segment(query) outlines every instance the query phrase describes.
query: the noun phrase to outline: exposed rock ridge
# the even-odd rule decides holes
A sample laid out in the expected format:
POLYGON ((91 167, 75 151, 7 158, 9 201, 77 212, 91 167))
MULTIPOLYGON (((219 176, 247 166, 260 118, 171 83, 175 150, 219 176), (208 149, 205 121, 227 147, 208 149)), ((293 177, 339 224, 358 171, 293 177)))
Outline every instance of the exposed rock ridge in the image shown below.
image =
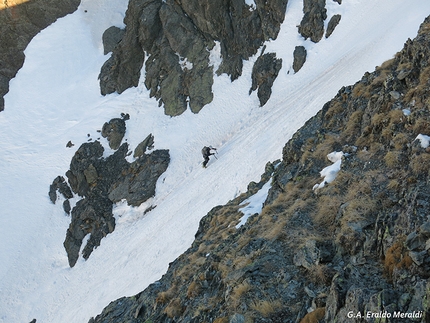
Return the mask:
POLYGON ((155 322, 159 323, 186 322, 200 323, 267 322, 380 322, 385 320, 380 313, 389 313, 388 322, 427 322, 430 318, 430 254, 430 220, 428 214, 430 195, 430 150, 415 138, 420 134, 430 135, 429 86, 430 66, 430 18, 426 18, 416 39, 407 41, 402 51, 371 73, 367 73, 353 86, 345 87, 296 133, 283 149, 283 159, 281 163, 268 164, 260 182, 250 184, 247 192, 224 206, 216 206, 202 219, 194 242, 188 250, 171 264, 163 277, 135 296, 114 301, 89 322, 155 322), (272 184, 262 212, 249 218, 247 223, 239 228, 235 227, 242 215, 240 203, 258 191, 271 178, 272 184), (343 151, 341 168, 335 180, 316 190, 311 188, 321 180, 320 171, 329 164, 326 155, 334 151, 343 151), (367 318, 367 313, 374 313, 374 318, 367 318))
POLYGON ((0 100, 0 111, 4 110, 4 96, 9 90, 9 82, 16 74, 23 64, 25 58, 24 51, 30 41, 37 33, 57 20, 57 19, 75 11, 80 3, 80 0, 34 0, 26 2, 20 1, 0 0, 0 100))
POLYGON ((176 1, 172 0, 131 0, 124 21, 126 25, 125 34, 114 50, 112 56, 103 66, 99 77, 102 95, 115 92, 121 93, 129 87, 137 86, 146 53, 148 55, 145 65, 145 85, 150 91, 151 97, 155 97, 164 108, 167 115, 174 116, 183 113, 189 104, 191 111, 197 113, 205 105, 212 101, 213 68, 210 64, 209 51, 219 42, 222 61, 217 71, 218 74, 227 73, 233 81, 242 74, 242 61, 255 54, 264 41, 276 38, 285 15, 287 0, 263 1, 255 0, 256 8, 251 8, 242 0, 205 0, 201 1, 193 0, 176 1))

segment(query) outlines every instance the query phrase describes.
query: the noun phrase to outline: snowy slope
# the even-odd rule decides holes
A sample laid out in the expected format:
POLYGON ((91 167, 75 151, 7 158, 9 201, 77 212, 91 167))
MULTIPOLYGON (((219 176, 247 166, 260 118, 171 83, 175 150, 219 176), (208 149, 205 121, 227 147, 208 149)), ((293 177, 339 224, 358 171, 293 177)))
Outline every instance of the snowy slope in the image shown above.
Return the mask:
MULTIPOLYGON (((285 21, 277 40, 267 43, 266 52, 275 51, 283 60, 283 66, 273 88, 272 98, 260 109, 256 94, 248 95, 253 58, 244 64, 244 75, 232 84, 226 75, 216 77, 214 85, 215 100, 196 115, 188 111, 176 118, 167 117, 142 84, 119 95, 100 96, 97 78, 101 66, 108 56, 103 56, 101 37, 103 30, 113 24, 121 27, 127 0, 83 0, 77 12, 61 19, 35 37, 28 47, 24 66, 10 85, 10 91, 5 98, 5 111, 0 113, 0 263, 0 322, 28 322, 35 317, 38 322, 86 322, 112 300, 137 293, 164 273, 169 263, 191 245, 200 219, 214 206, 225 203, 245 190, 250 180, 258 181, 266 163, 280 158, 283 145, 302 124, 313 115, 344 85, 352 84, 400 49, 407 38, 414 37, 421 22, 430 12, 430 2, 421 0, 345 0, 342 5, 328 1, 328 17, 340 12, 342 20, 330 38, 314 44, 301 38, 296 29, 302 17, 302 0, 289 0, 285 21), (172 163, 159 181, 155 198, 139 208, 131 208, 120 202, 115 208, 117 226, 114 232, 105 238, 86 262, 80 259, 74 268, 69 268, 65 251, 62 245, 70 219, 64 215, 60 203, 52 206, 47 193, 51 182, 56 176, 64 174, 76 149, 90 137, 97 140, 102 124, 122 112, 130 113, 126 137, 132 149, 151 132, 155 137, 155 149, 170 149, 172 163), (307 62, 297 74, 292 74, 293 49, 303 44, 308 50, 307 62), (218 148, 218 160, 210 163, 207 169, 202 169, 200 149, 208 143, 218 148), (155 209, 143 216, 143 211, 149 205, 156 205, 155 209), (64 146, 70 139, 76 146, 70 149, 64 146)), ((214 65, 219 53, 214 49, 214 65)))

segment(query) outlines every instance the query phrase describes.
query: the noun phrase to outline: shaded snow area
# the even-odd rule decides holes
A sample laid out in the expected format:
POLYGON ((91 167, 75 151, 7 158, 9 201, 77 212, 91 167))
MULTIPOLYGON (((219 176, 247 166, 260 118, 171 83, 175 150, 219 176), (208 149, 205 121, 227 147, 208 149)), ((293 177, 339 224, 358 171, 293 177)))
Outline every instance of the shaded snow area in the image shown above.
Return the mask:
POLYGON ((429 146, 430 140, 430 136, 427 135, 419 134, 416 138, 415 140, 419 140, 420 142, 421 147, 424 148, 428 148, 429 146))
MULTIPOLYGON (((84 0, 76 12, 61 19, 37 35, 27 48, 25 64, 10 84, 10 91, 5 97, 5 111, 0 113, 0 213, 0 322, 29 322, 34 318, 43 323, 86 323, 114 299, 136 294, 161 277, 170 263, 191 245, 200 220, 214 206, 224 204, 246 190, 248 183, 259 179, 267 162, 281 158, 283 146, 294 133, 345 85, 353 84, 367 71, 371 71, 400 50, 408 37, 414 38, 420 24, 430 11, 430 1, 416 0, 354 0, 328 4, 329 19, 332 14, 342 14, 342 20, 332 35, 316 44, 302 38, 296 31, 302 17, 302 0, 289 0, 285 20, 277 39, 267 42, 266 53, 275 52, 284 63, 274 84, 271 99, 261 108, 255 92, 249 96, 252 67, 257 57, 244 61, 243 75, 232 84, 227 74, 214 78, 214 100, 197 114, 187 111, 179 117, 167 117, 154 99, 150 99, 142 80, 138 87, 116 94, 101 96, 97 78, 101 67, 109 56, 104 56, 101 40, 102 32, 111 25, 122 26, 127 0, 84 0), (70 219, 64 212, 60 203, 53 205, 48 198, 49 186, 57 175, 64 175, 77 148, 90 137, 95 140, 104 122, 119 116, 121 112, 130 113, 125 137, 132 150, 151 132, 154 136, 156 149, 170 149, 171 163, 158 182, 154 198, 136 209, 119 202, 114 209, 117 225, 114 232, 108 235, 86 261, 80 258, 74 268, 69 268, 63 244, 70 219), (306 63, 297 74, 291 73, 294 47, 304 45, 308 54, 306 63), (218 149, 218 160, 212 158, 206 170, 201 167, 201 148, 210 144, 218 149), (65 148, 69 140, 76 145, 72 148, 65 148), (143 213, 149 206, 157 206, 147 213, 143 213)), ((210 52, 213 65, 219 64, 219 45, 210 52)), ((99 141, 108 148, 105 138, 99 141)))
POLYGON ((263 186, 258 192, 242 202, 240 205, 246 205, 238 210, 244 214, 241 218, 239 223, 234 228, 238 229, 246 223, 249 217, 255 214, 260 214, 262 210, 264 202, 267 198, 271 185, 272 179, 265 184, 263 186))
POLYGON ((327 155, 328 160, 332 162, 333 164, 324 168, 320 173, 321 175, 324 179, 320 184, 316 184, 313 186, 313 190, 316 190, 322 188, 327 184, 333 182, 337 175, 339 171, 340 171, 342 158, 344 154, 343 152, 332 152, 327 155))

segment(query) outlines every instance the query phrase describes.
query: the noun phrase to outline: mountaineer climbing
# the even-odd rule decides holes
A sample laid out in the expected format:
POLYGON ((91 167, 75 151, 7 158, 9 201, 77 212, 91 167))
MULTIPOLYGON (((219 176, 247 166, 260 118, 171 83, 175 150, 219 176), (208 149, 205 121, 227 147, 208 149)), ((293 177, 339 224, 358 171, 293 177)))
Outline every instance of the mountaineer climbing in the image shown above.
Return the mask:
MULTIPOLYGON (((206 168, 208 161, 209 163, 210 157, 211 155, 215 155, 216 148, 214 148, 211 146, 207 147, 206 145, 202 150, 202 154, 204 159, 203 163, 203 167, 206 168), (213 150, 215 151, 215 152, 210 151, 213 150)), ((217 158, 215 156, 213 157, 217 158)))

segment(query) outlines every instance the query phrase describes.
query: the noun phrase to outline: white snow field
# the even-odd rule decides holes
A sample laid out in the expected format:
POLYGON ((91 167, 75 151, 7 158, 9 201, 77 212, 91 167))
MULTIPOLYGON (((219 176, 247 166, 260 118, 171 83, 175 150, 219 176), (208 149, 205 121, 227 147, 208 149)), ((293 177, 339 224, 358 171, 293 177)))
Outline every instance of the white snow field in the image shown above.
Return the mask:
MULTIPOLYGON (((248 96, 254 57, 245 63, 242 77, 232 83, 226 75, 214 78, 214 101, 196 115, 188 111, 175 118, 167 117, 142 84, 119 95, 101 96, 97 79, 101 66, 108 57, 103 55, 101 36, 104 30, 111 25, 122 26, 127 0, 84 0, 76 12, 61 19, 37 35, 25 50, 26 62, 10 85, 10 91, 5 98, 5 109, 0 115, 0 323, 30 322, 33 318, 42 323, 75 322, 84 323, 101 312, 109 302, 123 296, 134 295, 162 276, 171 262, 189 247, 193 240, 200 219, 214 206, 224 204, 245 190, 249 181, 258 181, 266 163, 281 158, 282 147, 294 133, 345 85, 353 84, 367 71, 371 71, 400 50, 407 39, 415 37, 419 25, 430 12, 430 0, 344 0, 342 5, 327 0, 328 18, 339 12, 343 17, 331 37, 315 44, 302 38, 296 31, 302 17, 302 0, 290 0, 278 40, 267 42, 266 53, 274 50, 283 61, 283 66, 273 88, 272 98, 261 108, 255 93, 248 96), (155 197, 140 207, 132 208, 121 202, 115 207, 116 229, 104 239, 87 261, 80 259, 74 268, 69 268, 63 243, 70 218, 63 212, 61 202, 53 206, 48 197, 49 186, 57 175, 64 175, 77 148, 90 137, 96 141, 103 123, 122 113, 129 113, 126 138, 132 149, 151 132, 155 137, 155 149, 170 149, 171 163, 158 182, 155 197), (297 45, 305 45, 308 53, 307 62, 297 74, 292 73, 293 51, 297 45), (211 145, 218 148, 218 160, 211 160, 207 169, 201 167, 201 147, 211 145), (156 205, 155 209, 143 215, 149 205, 156 205), (69 140, 76 145, 71 148, 64 147, 69 140)), ((219 54, 213 50, 214 65, 219 54)), ((102 144, 106 147, 107 142, 101 137, 102 144)))

